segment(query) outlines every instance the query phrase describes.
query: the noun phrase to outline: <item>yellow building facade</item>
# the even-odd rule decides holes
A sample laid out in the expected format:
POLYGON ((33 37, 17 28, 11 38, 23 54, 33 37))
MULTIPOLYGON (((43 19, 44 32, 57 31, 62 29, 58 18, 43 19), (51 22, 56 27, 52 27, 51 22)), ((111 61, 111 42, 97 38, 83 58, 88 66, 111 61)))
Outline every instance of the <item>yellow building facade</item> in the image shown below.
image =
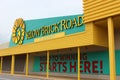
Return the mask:
POLYGON ((108 80, 119 80, 120 71, 119 70, 120 65, 119 61, 120 53, 120 41, 119 43, 120 38, 119 33, 120 35, 120 25, 119 20, 120 22, 119 0, 93 0, 83 0, 83 4, 84 14, 82 14, 67 16, 51 18, 32 20, 24 21, 22 18, 16 19, 13 28, 10 43, 9 48, 3 49, 0 50, 0 57, 1 55, 0 62, 0 72, 3 73, 10 73, 11 75, 18 74, 23 74, 27 76, 33 75, 39 77, 49 78, 53 78, 56 80, 60 78, 62 80, 81 80, 82 78, 86 78, 108 80))

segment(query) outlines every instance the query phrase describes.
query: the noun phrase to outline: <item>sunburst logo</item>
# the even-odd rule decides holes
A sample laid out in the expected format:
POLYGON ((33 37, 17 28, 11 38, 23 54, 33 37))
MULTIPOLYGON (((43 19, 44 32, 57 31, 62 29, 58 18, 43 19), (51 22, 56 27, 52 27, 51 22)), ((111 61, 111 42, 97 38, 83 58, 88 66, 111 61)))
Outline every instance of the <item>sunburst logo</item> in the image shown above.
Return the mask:
POLYGON ((12 41, 16 44, 17 44, 21 45, 23 42, 25 34, 25 26, 24 22, 22 18, 18 18, 20 19, 16 19, 14 25, 12 32, 12 41))

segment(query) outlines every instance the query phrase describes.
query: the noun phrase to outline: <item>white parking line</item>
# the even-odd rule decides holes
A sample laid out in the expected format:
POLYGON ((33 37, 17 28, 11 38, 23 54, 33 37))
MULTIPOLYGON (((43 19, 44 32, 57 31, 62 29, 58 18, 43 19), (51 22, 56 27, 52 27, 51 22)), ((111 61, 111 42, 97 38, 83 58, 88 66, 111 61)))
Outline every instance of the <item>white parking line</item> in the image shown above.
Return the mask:
POLYGON ((0 78, 0 80, 10 80, 12 79, 4 78, 0 78))

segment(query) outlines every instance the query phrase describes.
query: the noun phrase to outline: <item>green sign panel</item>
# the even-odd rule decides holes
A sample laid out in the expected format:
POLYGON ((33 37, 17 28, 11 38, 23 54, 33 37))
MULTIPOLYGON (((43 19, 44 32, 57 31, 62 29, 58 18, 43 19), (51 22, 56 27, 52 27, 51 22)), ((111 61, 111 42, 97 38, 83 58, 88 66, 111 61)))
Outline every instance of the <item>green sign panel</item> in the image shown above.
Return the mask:
POLYGON ((10 47, 18 45, 25 44, 32 42, 35 42, 35 39, 41 38, 47 36, 58 34, 64 32, 66 37, 66 35, 68 35, 76 33, 85 31, 85 25, 83 23, 83 15, 81 14, 77 15, 67 16, 60 17, 48 18, 43 19, 29 20, 24 21, 20 18, 16 20, 12 31, 12 34, 10 42, 10 47))
MULTIPOLYGON (((86 53, 82 53, 81 56, 80 72, 84 74, 104 74, 109 75, 109 56, 108 51, 103 51, 105 52, 94 52, 86 53)), ((69 53, 65 54, 62 54, 50 55, 50 64, 49 71, 52 72, 67 73, 75 73, 76 75, 78 68, 77 57, 77 53, 69 53)), ((46 72, 46 64, 47 64, 46 60, 46 56, 36 56, 35 55, 34 60, 33 72, 46 72)), ((117 75, 120 75, 120 69, 119 71, 120 64, 119 60, 120 54, 120 50, 117 50, 116 53, 116 69, 117 75)))

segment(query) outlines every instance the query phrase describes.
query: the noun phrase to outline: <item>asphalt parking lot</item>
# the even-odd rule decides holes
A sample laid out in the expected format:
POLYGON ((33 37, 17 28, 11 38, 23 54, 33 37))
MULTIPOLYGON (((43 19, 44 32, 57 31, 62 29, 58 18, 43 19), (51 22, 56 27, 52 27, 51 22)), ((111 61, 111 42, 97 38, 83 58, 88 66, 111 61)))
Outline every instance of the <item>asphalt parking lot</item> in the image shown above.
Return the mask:
POLYGON ((41 78, 36 78, 23 76, 19 76, 15 75, 16 76, 4 74, 0 74, 0 80, 48 80, 46 79, 41 79, 43 78, 39 79, 41 78))

